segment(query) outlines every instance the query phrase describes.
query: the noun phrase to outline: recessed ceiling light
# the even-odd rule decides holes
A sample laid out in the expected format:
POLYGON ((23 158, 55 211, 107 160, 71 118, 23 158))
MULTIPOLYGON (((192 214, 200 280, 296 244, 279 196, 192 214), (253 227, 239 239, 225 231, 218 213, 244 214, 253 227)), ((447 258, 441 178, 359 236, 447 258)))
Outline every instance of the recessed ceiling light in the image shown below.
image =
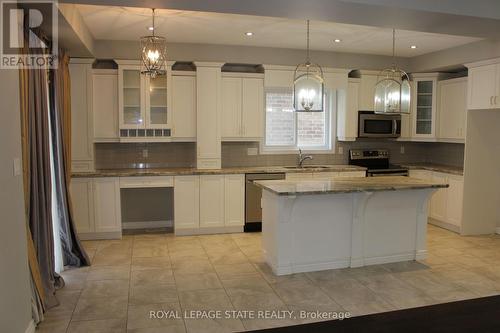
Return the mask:
POLYGON ((335 44, 336 43, 340 43, 341 41, 341 39, 334 39, 335 44))
POLYGON ((253 36, 253 32, 245 32, 245 36, 253 36))
POLYGON ((415 49, 418 47, 415 45, 411 45, 410 47, 411 49, 415 49))
POLYGON ((148 27, 149 32, 150 31, 153 31, 155 29, 153 28, 155 27, 152 26, 148 27))

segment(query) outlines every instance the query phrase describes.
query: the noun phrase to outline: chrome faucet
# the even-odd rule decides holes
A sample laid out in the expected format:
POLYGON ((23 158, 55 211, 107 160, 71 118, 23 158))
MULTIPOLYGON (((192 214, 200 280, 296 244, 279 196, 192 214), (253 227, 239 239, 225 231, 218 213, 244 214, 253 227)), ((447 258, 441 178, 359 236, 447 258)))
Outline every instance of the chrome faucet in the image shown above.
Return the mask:
POLYGON ((313 160, 313 156, 309 155, 303 155, 301 149, 299 149, 298 162, 298 167, 301 168, 303 167, 303 162, 306 160, 313 160))

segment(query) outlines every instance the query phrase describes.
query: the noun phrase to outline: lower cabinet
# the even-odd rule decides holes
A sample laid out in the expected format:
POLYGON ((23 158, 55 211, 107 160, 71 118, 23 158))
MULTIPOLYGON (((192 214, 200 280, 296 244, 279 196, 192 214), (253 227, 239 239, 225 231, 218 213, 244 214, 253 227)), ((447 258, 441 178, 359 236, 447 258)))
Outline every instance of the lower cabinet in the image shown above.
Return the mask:
POLYGON ((429 204, 429 215, 432 219, 431 222, 445 228, 456 232, 460 232, 462 221, 463 195, 463 176, 459 175, 428 171, 426 170, 410 170, 410 176, 416 178, 435 181, 444 182, 449 184, 448 188, 438 190, 432 197, 429 204))
POLYGON ((212 175, 190 176, 176 176, 174 179, 174 228, 176 234, 193 234, 210 233, 233 232, 243 231, 244 219, 244 194, 245 188, 244 175, 240 174, 233 175, 212 175))
POLYGON ((119 178, 111 177, 104 177, 102 178, 78 178, 72 179, 70 187, 71 195, 72 199, 73 217, 76 229, 81 239, 110 239, 121 238, 121 214, 120 195, 119 178))

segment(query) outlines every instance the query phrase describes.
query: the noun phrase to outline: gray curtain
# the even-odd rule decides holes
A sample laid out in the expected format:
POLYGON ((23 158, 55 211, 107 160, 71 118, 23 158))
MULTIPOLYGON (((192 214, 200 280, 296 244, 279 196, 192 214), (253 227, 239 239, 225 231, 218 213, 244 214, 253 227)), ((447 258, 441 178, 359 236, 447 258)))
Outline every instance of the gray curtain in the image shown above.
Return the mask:
POLYGON ((54 174, 54 178, 53 185, 57 201, 55 206, 57 207, 56 215, 59 221, 60 230, 59 231, 63 254, 64 265, 75 266, 85 266, 90 265, 90 261, 77 236, 72 211, 71 198, 69 188, 71 177, 71 124, 70 93, 69 58, 63 50, 59 50, 58 65, 57 70, 50 70, 50 94, 51 105, 50 109, 54 174))

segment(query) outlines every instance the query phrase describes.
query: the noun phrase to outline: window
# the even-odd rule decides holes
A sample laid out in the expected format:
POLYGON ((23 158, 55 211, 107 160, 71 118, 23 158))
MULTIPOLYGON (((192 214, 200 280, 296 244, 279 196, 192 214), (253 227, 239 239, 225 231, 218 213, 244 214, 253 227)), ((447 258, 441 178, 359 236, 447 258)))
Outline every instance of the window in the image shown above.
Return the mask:
POLYGON ((310 150, 331 150, 331 143, 330 104, 328 95, 325 96, 325 111, 308 113, 304 112, 294 112, 293 105, 293 90, 288 88, 267 88, 265 92, 266 110, 266 120, 265 141, 263 150, 268 151, 305 149, 310 150))

